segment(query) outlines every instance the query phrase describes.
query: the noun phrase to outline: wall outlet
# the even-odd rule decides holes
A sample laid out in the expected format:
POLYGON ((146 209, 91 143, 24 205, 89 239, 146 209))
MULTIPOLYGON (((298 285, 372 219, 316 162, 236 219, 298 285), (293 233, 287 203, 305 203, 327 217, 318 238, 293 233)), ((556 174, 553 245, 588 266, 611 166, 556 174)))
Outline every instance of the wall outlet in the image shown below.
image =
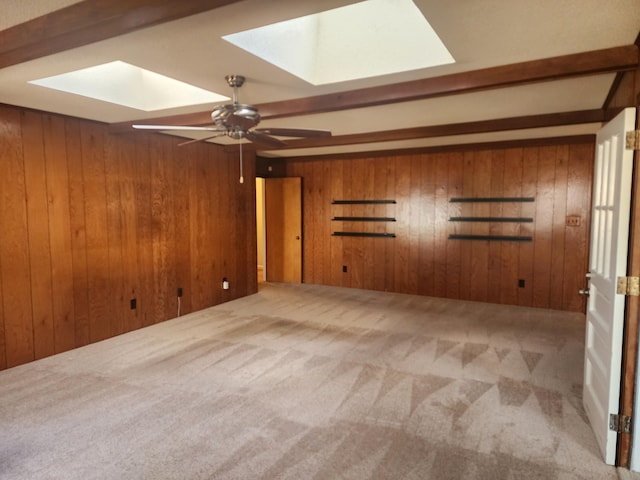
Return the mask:
POLYGON ((343 273, 347 273, 347 266, 345 265, 343 265, 342 269, 343 273))
POLYGON ((581 225, 581 217, 578 215, 571 215, 566 217, 566 226, 572 226, 576 227, 581 225))
POLYGON ((523 279, 519 279, 518 282, 518 287, 520 288, 524 288, 525 286, 525 280, 523 279))
POLYGON ((130 308, 131 310, 135 310, 137 307, 137 302, 136 298, 134 298, 130 300, 130 308))
POLYGON ((180 286, 177 290, 177 297, 182 297, 183 295, 183 290, 180 286))

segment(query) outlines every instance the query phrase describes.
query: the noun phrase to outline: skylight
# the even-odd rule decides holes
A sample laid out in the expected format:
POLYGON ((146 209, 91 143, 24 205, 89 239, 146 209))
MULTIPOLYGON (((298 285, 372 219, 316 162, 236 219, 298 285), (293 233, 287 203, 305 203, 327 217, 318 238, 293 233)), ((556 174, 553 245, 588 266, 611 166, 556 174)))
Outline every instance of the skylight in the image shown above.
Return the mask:
POLYGON ((58 75, 31 81, 29 83, 145 111, 153 111, 185 106, 225 101, 229 98, 121 61, 112 62, 58 75))
POLYGON ((412 0, 369 0, 347 6, 224 36, 223 39, 315 85, 327 84, 437 66, 456 62, 448 50, 412 0))

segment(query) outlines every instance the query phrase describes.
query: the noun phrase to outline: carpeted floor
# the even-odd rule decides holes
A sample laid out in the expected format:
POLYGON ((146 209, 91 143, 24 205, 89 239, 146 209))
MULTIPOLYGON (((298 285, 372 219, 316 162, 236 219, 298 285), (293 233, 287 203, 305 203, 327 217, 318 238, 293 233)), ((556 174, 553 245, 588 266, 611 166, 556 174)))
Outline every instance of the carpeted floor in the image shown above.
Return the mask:
POLYGON ((581 404, 584 322, 582 315, 547 310, 511 307, 311 285, 262 284, 258 294, 30 364, 0 372, 0 479, 59 479, 454 479, 539 480, 617 479, 616 469, 602 464, 581 404))

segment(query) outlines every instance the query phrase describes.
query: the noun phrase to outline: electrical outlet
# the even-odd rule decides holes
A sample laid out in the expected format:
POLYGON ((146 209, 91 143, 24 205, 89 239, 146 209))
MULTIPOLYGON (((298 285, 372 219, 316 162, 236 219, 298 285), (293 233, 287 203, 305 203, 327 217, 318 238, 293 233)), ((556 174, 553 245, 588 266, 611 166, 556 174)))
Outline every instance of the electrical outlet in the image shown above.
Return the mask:
POLYGON ((177 290, 177 297, 182 297, 183 295, 183 290, 180 286, 177 290))
POLYGON ((343 273, 347 273, 347 266, 345 265, 343 265, 342 269, 343 273))
POLYGON ((130 300, 130 308, 131 310, 135 310, 137 307, 137 302, 136 298, 134 298, 130 300))
POLYGON ((581 217, 578 215, 571 215, 566 217, 566 226, 572 226, 576 227, 581 225, 581 217))
POLYGON ((519 279, 518 282, 518 287, 520 288, 524 288, 525 286, 525 280, 523 279, 519 279))

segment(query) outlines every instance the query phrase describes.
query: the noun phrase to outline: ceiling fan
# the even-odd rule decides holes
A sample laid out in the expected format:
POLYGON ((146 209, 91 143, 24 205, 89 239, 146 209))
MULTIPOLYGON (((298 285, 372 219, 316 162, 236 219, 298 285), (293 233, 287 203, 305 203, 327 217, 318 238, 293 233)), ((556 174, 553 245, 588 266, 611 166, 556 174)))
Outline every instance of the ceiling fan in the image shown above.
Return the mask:
POLYGON ((225 78, 229 86, 233 88, 233 103, 219 105, 215 107, 211 114, 213 126, 180 126, 133 124, 134 129, 196 131, 211 132, 212 135, 204 138, 186 141, 178 145, 185 145, 208 140, 217 137, 225 135, 237 140, 246 139, 264 147, 275 148, 283 147, 287 144, 276 137, 330 137, 332 132, 325 130, 319 130, 284 128, 254 128, 260 123, 260 114, 255 106, 238 103, 238 88, 244 84, 245 77, 238 75, 227 75, 225 78))

